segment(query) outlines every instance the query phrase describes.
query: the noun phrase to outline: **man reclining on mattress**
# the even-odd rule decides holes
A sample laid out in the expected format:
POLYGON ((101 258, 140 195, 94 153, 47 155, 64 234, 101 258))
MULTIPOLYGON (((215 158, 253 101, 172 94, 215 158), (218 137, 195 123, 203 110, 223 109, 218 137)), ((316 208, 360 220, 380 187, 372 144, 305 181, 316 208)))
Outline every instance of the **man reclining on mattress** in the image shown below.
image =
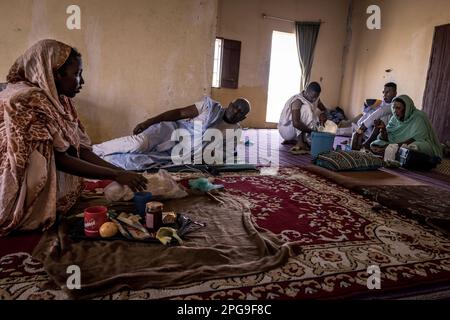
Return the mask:
POLYGON ((215 134, 210 129, 216 129, 220 131, 225 139, 227 128, 239 135, 240 129, 239 122, 245 119, 251 108, 249 101, 242 98, 237 99, 229 104, 227 108, 222 107, 219 102, 213 100, 209 97, 205 96, 203 100, 189 106, 168 111, 147 120, 137 125, 133 131, 133 135, 110 140, 93 146, 94 153, 111 163, 128 170, 144 170, 159 162, 172 162, 172 152, 175 146, 186 142, 185 137, 190 138, 190 143, 194 139, 193 143, 187 145, 192 146, 190 155, 184 154, 184 157, 188 156, 190 160, 202 152, 207 144, 203 140, 212 141, 210 136, 215 134))

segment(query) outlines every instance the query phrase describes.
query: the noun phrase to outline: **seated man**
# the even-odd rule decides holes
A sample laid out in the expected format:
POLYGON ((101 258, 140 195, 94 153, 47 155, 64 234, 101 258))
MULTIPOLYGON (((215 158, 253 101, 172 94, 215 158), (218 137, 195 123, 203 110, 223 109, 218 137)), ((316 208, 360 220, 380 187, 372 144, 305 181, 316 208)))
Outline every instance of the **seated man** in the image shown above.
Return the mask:
POLYGON ((366 150, 370 148, 370 144, 376 139, 378 132, 373 124, 380 120, 386 123, 388 123, 392 115, 393 98, 397 95, 397 85, 391 82, 384 85, 383 99, 380 103, 375 102, 364 114, 357 122, 357 129, 354 133, 352 139, 352 150, 360 150, 363 146, 366 150))
POLYGON ((296 144, 296 150, 305 151, 308 149, 307 133, 308 134, 317 129, 317 124, 319 121, 319 115, 324 112, 326 112, 326 108, 321 102, 319 98, 321 91, 320 85, 316 82, 312 82, 307 86, 306 90, 292 97, 287 101, 281 114, 278 129, 281 136, 284 140, 283 144, 296 144))
POLYGON ((144 157, 138 156, 130 158, 128 154, 141 155, 155 154, 157 159, 163 159, 157 155, 165 154, 164 160, 170 160, 170 152, 177 143, 177 141, 171 139, 177 129, 182 129, 191 136, 198 135, 201 139, 208 128, 212 128, 220 130, 225 137, 225 129, 239 129, 239 122, 245 119, 251 108, 248 100, 241 98, 237 99, 229 104, 228 108, 223 108, 218 102, 213 100, 209 97, 205 96, 203 100, 187 107, 171 110, 149 119, 137 125, 134 130, 132 136, 128 136, 115 139, 99 144, 93 145, 93 151, 106 160, 119 166, 129 170, 144 170, 146 165, 151 163, 148 156, 144 157))

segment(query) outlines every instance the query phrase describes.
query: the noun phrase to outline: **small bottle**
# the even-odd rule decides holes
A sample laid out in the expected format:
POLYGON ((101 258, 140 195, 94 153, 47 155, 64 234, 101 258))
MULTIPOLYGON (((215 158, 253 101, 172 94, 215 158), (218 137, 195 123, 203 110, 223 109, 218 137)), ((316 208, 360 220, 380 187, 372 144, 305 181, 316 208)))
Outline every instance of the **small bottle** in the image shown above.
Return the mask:
POLYGON ((163 203, 159 202, 148 202, 146 205, 146 226, 150 231, 155 232, 161 227, 162 223, 162 221, 163 203))

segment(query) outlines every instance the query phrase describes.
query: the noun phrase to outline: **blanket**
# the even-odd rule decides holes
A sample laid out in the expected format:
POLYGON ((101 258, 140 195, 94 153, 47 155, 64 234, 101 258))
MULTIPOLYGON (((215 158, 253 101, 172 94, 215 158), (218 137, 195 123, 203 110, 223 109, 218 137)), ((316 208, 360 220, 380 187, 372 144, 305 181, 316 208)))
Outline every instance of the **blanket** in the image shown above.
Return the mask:
MULTIPOLYGON (((158 243, 154 244, 120 241, 96 241, 84 240, 77 242, 69 238, 70 219, 62 219, 60 224, 46 233, 34 252, 34 256, 43 263, 45 270, 57 285, 61 287, 72 298, 88 298, 117 291, 126 288, 137 290, 149 287, 160 288, 219 278, 254 274, 275 268, 285 263, 289 257, 289 247, 285 245, 271 233, 252 224, 250 210, 246 201, 239 197, 222 194, 219 198, 223 201, 221 205, 209 198, 201 195, 165 202, 165 210, 184 213, 193 219, 206 223, 206 227, 190 234, 185 238, 183 244, 178 246, 164 246, 158 243), (81 290, 69 290, 66 285, 69 275, 66 271, 70 265, 79 266, 81 273, 81 290)), ((83 208, 77 207, 73 213, 80 212, 83 208)), ((103 200, 99 198, 96 204, 100 204, 103 200)), ((90 205, 94 203, 91 198, 90 205)))

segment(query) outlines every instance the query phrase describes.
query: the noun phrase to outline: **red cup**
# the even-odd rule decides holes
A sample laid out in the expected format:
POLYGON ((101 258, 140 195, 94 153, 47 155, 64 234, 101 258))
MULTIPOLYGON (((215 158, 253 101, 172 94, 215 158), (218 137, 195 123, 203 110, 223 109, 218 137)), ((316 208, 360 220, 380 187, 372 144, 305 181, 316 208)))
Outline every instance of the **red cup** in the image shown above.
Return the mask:
POLYGON ((88 237, 100 237, 99 230, 101 225, 108 221, 107 214, 107 207, 103 206, 96 206, 90 207, 85 209, 84 214, 84 221, 85 235, 88 237))

